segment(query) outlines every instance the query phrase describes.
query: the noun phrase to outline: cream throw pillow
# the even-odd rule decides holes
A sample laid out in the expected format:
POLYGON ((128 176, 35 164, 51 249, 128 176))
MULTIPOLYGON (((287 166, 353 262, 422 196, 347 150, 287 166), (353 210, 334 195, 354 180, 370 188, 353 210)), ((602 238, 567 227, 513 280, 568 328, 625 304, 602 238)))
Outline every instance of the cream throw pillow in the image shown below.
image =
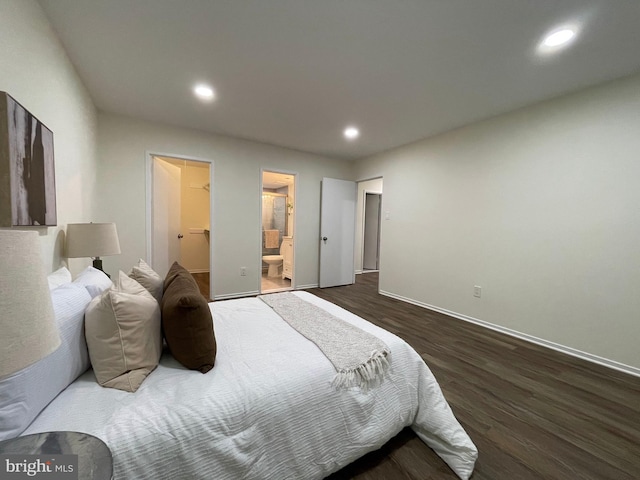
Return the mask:
POLYGON ((120 271, 118 278, 118 284, 92 300, 85 313, 85 333, 92 366, 98 382, 101 386, 119 389, 130 392, 135 392, 149 373, 153 371, 158 364, 162 350, 160 315, 160 308, 158 303, 148 291, 139 283, 120 271))
POLYGON ((134 265, 129 275, 129 277, 135 280, 148 290, 158 302, 161 302, 163 291, 163 285, 164 279, 158 274, 145 262, 141 259, 139 259, 138 264, 134 265))

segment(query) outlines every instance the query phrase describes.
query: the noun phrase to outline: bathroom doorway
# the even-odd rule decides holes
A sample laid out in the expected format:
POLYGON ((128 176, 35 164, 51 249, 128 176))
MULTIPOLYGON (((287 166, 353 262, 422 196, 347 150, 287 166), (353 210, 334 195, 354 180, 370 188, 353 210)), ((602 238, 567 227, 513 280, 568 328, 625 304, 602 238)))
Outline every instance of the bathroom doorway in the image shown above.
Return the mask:
POLYGON ((261 281, 260 292, 264 293, 290 290, 294 287, 295 215, 295 186, 296 174, 276 171, 262 170, 261 175, 261 211, 260 240, 261 262, 261 281))
POLYGON ((150 155, 151 194, 149 205, 150 224, 148 243, 150 255, 150 264, 158 274, 164 277, 173 262, 177 261, 193 275, 200 288, 202 294, 208 299, 212 298, 211 277, 211 162, 160 155, 150 155))

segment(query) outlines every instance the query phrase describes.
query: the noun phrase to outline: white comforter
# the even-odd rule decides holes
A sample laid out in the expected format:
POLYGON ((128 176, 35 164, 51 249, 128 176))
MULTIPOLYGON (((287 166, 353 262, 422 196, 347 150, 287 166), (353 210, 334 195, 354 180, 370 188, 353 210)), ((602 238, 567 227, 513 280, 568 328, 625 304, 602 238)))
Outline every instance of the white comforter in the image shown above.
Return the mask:
POLYGON ((114 455, 114 479, 231 479, 320 479, 341 468, 366 453, 379 447, 408 425, 448 463, 461 479, 471 475, 477 454, 476 448, 454 417, 433 375, 416 352, 398 337, 332 304, 305 292, 295 292, 298 296, 379 337, 391 348, 390 370, 382 385, 365 393, 357 389, 335 391, 331 386, 335 371, 330 362, 313 343, 301 336, 259 299, 249 298, 211 303, 218 349, 215 368, 206 374, 186 370, 168 355, 163 356, 160 365, 134 394, 100 387, 89 370, 57 397, 30 426, 24 434, 56 430, 69 430, 89 433, 105 441, 114 455))

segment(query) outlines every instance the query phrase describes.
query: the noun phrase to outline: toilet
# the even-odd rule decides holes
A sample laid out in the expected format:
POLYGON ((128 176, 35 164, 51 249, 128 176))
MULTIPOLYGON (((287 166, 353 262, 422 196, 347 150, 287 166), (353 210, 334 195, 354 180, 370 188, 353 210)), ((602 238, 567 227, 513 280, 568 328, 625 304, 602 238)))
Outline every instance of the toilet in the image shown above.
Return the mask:
POLYGON ((276 277, 281 275, 281 270, 283 263, 284 258, 282 254, 282 246, 283 242, 280 246, 280 255, 266 255, 261 257, 263 261, 268 264, 268 270, 267 277, 276 277))

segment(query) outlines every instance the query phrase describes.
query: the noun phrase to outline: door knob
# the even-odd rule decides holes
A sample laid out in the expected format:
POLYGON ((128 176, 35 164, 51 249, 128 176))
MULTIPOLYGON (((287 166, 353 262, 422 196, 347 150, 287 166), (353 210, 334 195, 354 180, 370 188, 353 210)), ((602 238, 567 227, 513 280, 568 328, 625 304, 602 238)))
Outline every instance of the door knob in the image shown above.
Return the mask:
POLYGON ((322 240, 326 243, 328 239, 326 236, 321 238, 323 239, 322 240))
POLYGON ((183 234, 178 234, 178 239, 182 239, 184 237, 183 234))

